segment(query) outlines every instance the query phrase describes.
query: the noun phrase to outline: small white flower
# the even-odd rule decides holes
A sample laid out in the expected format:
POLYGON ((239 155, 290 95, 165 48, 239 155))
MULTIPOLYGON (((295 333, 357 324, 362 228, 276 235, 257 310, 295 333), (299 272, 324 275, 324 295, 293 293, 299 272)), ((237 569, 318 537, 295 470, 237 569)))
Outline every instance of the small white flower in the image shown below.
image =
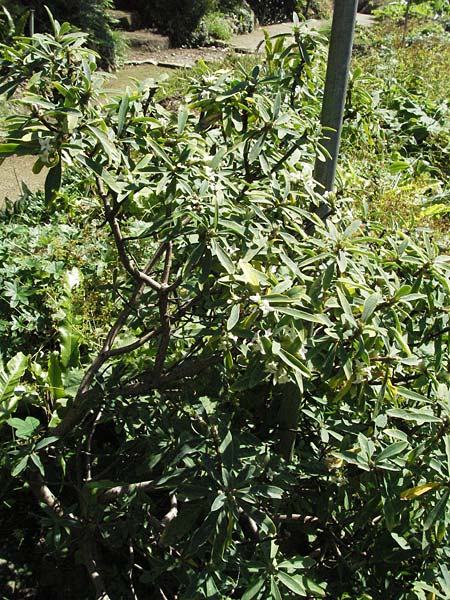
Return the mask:
POLYGON ((268 315, 273 310, 268 301, 266 300, 262 300, 259 305, 259 307, 262 313, 263 317, 268 315))
POLYGON ((73 267, 71 270, 66 273, 66 281, 69 288, 71 290, 80 284, 80 273, 77 267, 73 267))
POLYGON ((42 162, 47 163, 49 162, 50 151, 52 150, 52 138, 48 137, 43 137, 45 138, 39 138, 40 151, 39 155, 42 161, 42 162))
POLYGON ((261 309, 262 315, 263 317, 273 311, 273 310, 268 301, 261 298, 260 294, 258 293, 254 295, 249 297, 249 301, 250 300, 256 304, 258 304, 260 311, 261 309))

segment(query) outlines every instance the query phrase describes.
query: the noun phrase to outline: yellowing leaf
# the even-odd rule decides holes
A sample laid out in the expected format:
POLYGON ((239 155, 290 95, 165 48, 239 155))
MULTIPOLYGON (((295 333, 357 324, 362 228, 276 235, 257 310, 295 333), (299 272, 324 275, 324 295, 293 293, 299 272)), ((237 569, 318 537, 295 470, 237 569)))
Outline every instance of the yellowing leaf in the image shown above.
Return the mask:
POLYGON ((245 282, 255 287, 259 287, 259 280, 257 275, 257 271, 247 262, 241 260, 239 263, 243 273, 245 282))
POLYGON ((414 499, 427 493, 435 489, 440 487, 441 483, 430 482, 425 484, 404 490, 400 495, 402 500, 409 500, 414 499))

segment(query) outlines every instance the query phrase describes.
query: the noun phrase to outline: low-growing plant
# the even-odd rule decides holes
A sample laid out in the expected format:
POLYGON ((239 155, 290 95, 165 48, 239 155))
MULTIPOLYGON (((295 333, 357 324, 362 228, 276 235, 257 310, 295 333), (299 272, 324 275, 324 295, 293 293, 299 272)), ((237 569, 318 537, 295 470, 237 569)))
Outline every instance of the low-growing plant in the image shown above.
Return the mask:
POLYGON ((323 223, 310 208, 322 202, 312 175, 316 155, 322 158, 319 123, 324 51, 320 36, 297 26, 293 42, 266 39, 266 60, 251 70, 204 70, 177 112, 170 112, 154 101, 155 88, 147 83, 101 104, 91 55, 80 48, 82 37, 55 22, 55 37, 43 36, 2 48, 3 89, 11 95, 20 85, 28 114, 8 119, 8 137, 0 146, 0 156, 29 152, 52 167, 46 182, 46 202, 70 210, 61 187, 61 171, 69 164, 79 176, 79 195, 89 198, 115 246, 117 261, 109 267, 109 284, 100 292, 113 304, 102 340, 79 339, 71 309, 75 274, 66 262, 63 318, 52 347, 38 353, 26 346, 0 370, 2 479, 29 503, 40 503, 39 542, 57 560, 83 563, 95 598, 149 597, 195 599, 367 598, 425 599, 429 592, 445 599, 450 590, 446 561, 450 546, 447 528, 450 469, 449 309, 450 303, 450 258, 439 254, 431 239, 389 230, 367 218, 354 221, 347 200, 334 204, 334 216, 323 223))
MULTIPOLYGON (((450 114, 447 93, 447 83, 442 71, 450 56, 446 33, 441 30, 429 36, 420 36, 408 46, 401 46, 402 33, 390 23, 384 23, 362 35, 358 41, 364 43, 364 52, 355 58, 354 71, 350 79, 347 110, 344 125, 344 156, 347 161, 345 172, 349 182, 354 173, 358 173, 355 183, 358 188, 362 185, 370 192, 372 209, 385 214, 388 219, 395 213, 401 220, 407 214, 414 215, 416 223, 427 224, 445 233, 445 216, 448 212, 450 148, 450 114), (401 212, 389 210, 399 206, 405 207, 401 212), (378 161, 369 160, 376 154, 378 161)), ((416 30, 412 26, 411 36, 416 30)))

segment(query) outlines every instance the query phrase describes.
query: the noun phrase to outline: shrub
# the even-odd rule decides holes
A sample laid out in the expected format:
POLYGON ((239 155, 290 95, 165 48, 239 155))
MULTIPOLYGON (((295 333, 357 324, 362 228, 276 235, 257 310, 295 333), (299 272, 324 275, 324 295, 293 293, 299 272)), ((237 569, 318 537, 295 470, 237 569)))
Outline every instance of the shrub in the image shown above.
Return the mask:
POLYGON ((230 39, 233 32, 230 20, 225 17, 222 13, 210 13, 204 18, 207 31, 209 36, 214 39, 221 40, 225 41, 230 39))
POLYGON ((143 7, 143 13, 147 20, 170 37, 171 43, 175 46, 191 44, 191 36, 199 25, 202 19, 208 12, 212 12, 216 6, 215 0, 156 0, 150 4, 146 3, 143 7))
POLYGON ((23 488, 23 501, 34 507, 29 489, 43 508, 37 534, 54 559, 83 563, 98 598, 167 597, 185 599, 374 598, 423 599, 428 591, 444 597, 450 593, 445 563, 449 548, 449 352, 450 258, 440 254, 426 234, 410 235, 365 220, 355 221, 345 200, 336 203, 334 217, 323 224, 309 209, 320 202, 312 175, 320 134, 319 122, 324 50, 317 34, 297 30, 293 47, 266 39, 266 61, 251 71, 205 70, 176 114, 154 102, 154 88, 145 84, 101 105, 89 53, 78 49, 79 39, 66 25, 56 26, 56 39, 44 36, 3 49, 9 93, 21 86, 30 114, 9 120, 9 132, 0 154, 29 153, 52 165, 46 185, 46 201, 58 206, 61 164, 69 163, 80 175, 79 193, 95 203, 118 254, 102 293, 114 312, 101 340, 82 337, 68 311, 50 349, 25 348, 0 369, 3 490, 23 488))
POLYGON ((82 28, 88 35, 88 45, 98 52, 100 65, 105 68, 114 68, 120 58, 120 46, 112 30, 112 21, 107 12, 113 5, 113 0, 54 0, 44 3, 39 0, 20 0, 14 3, 15 7, 31 8, 35 9, 36 27, 36 32, 49 32, 52 27, 46 8, 47 4, 56 19, 69 21, 72 25, 82 28), (119 46, 119 57, 116 51, 117 45, 119 46))

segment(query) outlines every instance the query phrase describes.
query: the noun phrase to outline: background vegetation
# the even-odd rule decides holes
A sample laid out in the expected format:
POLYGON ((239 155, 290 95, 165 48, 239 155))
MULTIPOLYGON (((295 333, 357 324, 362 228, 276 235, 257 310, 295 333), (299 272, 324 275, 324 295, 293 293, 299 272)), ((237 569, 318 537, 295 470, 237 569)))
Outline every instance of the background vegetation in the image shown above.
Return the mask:
POLYGON ((316 156, 321 156, 319 120, 327 40, 298 26, 294 43, 267 39, 265 57, 252 64, 201 67, 183 88, 184 103, 171 112, 159 102, 165 95, 152 80, 112 97, 103 92, 92 52, 83 46, 83 35, 55 22, 53 35, 19 38, 1 49, 2 91, 12 98, 20 92, 21 111, 7 119, 0 157, 26 153, 35 157, 35 169, 50 168, 43 194, 26 193, 2 213, 0 223, 0 444, 2 551, 2 592, 5 597, 235 599, 297 598, 430 600, 450 596, 448 512, 450 468, 449 309, 448 204, 450 144, 447 77, 438 62, 449 60, 445 10, 430 22, 428 15, 412 18, 406 30, 389 19, 369 33, 359 33, 347 103, 342 157, 337 194, 328 198, 334 213, 324 224, 311 211, 321 200, 312 175, 316 156), (441 50, 430 68, 435 45, 441 50))

